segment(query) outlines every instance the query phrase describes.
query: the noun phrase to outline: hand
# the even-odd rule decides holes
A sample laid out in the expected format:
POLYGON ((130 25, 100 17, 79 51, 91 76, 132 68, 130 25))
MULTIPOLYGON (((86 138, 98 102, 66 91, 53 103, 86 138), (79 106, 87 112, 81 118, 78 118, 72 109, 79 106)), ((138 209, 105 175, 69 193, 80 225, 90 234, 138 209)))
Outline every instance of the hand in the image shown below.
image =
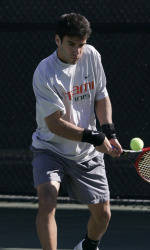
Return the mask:
POLYGON ((114 158, 117 157, 119 157, 120 156, 122 152, 122 148, 117 139, 112 139, 109 141, 106 136, 105 139, 102 145, 98 146, 95 147, 97 151, 102 152, 100 153, 105 153, 109 155, 114 158), (113 145, 114 147, 111 146, 113 145))
POLYGON ((116 139, 112 139, 109 141, 112 146, 113 150, 116 154, 116 157, 120 157, 121 153, 122 155, 123 150, 118 140, 116 139))
POLYGON ((102 152, 100 153, 105 153, 110 154, 113 150, 112 146, 106 136, 102 145, 98 146, 95 147, 97 151, 102 152))

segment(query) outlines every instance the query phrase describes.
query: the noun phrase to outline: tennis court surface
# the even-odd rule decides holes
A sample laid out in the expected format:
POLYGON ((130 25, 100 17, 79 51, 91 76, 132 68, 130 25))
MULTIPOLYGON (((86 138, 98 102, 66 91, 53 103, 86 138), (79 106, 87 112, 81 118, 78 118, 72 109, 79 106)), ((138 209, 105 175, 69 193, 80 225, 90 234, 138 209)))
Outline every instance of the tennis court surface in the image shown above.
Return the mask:
MULTIPOLYGON (((150 206, 134 207, 120 206, 118 207, 112 206, 112 219, 109 228, 102 241, 101 250, 149 250, 150 215, 150 206)), ((0 205, 0 250, 37 250, 41 249, 36 233, 35 226, 35 220, 37 209, 37 204, 29 203, 23 203, 1 202, 0 205)), ((59 204, 57 209, 56 218, 58 226, 58 250, 69 250, 73 248, 79 240, 83 238, 89 213, 85 206, 70 204, 59 204)))

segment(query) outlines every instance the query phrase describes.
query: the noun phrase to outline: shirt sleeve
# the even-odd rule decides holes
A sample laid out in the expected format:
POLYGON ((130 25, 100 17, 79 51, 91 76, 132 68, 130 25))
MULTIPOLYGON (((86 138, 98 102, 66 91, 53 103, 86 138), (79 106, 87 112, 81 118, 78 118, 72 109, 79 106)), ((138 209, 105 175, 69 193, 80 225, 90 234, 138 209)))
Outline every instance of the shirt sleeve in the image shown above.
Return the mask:
POLYGON ((108 94, 106 86, 106 78, 105 74, 101 60, 101 57, 99 53, 97 51, 95 56, 96 78, 96 95, 95 100, 97 101, 102 99, 106 97, 107 95, 108 97, 108 94))
POLYGON ((59 110, 63 113, 61 114, 64 115, 66 113, 64 104, 63 103, 61 99, 54 89, 50 82, 49 82, 44 79, 43 78, 38 70, 39 69, 37 69, 34 74, 33 79, 33 88, 36 99, 36 109, 38 109, 38 110, 43 118, 44 118, 59 110))

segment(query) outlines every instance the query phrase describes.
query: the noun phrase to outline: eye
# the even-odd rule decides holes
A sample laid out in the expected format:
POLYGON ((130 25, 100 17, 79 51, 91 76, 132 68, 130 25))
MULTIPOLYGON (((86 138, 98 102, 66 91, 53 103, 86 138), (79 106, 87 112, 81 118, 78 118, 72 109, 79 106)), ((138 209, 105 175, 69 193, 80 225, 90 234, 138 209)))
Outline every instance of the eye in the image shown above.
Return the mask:
POLYGON ((74 47, 76 45, 73 43, 69 43, 69 46, 74 47))

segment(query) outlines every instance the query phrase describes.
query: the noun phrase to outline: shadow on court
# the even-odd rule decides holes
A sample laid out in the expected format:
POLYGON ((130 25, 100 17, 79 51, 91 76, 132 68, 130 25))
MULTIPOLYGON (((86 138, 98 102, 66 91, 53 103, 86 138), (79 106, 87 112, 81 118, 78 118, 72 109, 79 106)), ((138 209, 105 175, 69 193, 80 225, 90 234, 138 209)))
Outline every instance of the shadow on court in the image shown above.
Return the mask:
MULTIPOLYGON (((112 217, 111 222, 109 228, 107 232, 103 238, 102 243, 101 250, 149 250, 150 215, 150 211, 142 212, 144 211, 122 211, 112 210, 112 217)), ((0 207, 0 250, 25 250, 41 249, 36 233, 35 226, 35 220, 37 208, 24 208, 0 207)), ((59 208, 57 211, 56 216, 58 227, 58 249, 72 249, 84 235, 89 214, 88 209, 63 209, 59 208)))

